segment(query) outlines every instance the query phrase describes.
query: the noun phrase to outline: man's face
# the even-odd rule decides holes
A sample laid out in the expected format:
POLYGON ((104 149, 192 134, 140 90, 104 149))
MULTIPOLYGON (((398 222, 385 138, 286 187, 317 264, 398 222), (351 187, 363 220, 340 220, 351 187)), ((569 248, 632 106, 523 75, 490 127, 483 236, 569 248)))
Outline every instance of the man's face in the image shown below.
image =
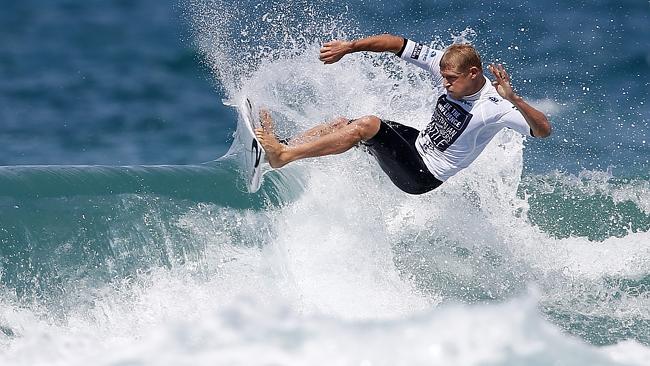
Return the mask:
POLYGON ((454 68, 441 69, 441 74, 443 78, 443 84, 449 96, 455 99, 460 99, 475 92, 476 87, 474 74, 472 69, 462 72, 454 68))

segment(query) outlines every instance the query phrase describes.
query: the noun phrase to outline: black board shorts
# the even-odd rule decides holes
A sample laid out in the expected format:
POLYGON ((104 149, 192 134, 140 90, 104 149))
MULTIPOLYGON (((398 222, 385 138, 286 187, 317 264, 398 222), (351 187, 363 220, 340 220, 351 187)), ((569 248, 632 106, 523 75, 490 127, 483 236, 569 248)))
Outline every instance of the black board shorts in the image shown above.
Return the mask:
POLYGON ((381 120, 380 129, 374 137, 363 143, 371 154, 375 157, 382 169, 396 186, 405 192, 411 194, 422 194, 430 191, 443 184, 429 170, 417 150, 415 144, 420 131, 416 129, 393 121, 381 120))

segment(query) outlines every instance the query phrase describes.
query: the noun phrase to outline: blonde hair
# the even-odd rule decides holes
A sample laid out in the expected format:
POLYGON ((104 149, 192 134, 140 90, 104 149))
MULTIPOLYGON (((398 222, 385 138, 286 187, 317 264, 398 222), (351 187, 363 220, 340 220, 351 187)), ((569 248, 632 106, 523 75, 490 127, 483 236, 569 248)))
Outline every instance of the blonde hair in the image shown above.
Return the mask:
POLYGON ((468 44, 453 44, 447 48, 440 62, 440 70, 449 69, 454 69, 460 72, 466 72, 472 67, 476 67, 483 72, 480 56, 474 47, 468 44))

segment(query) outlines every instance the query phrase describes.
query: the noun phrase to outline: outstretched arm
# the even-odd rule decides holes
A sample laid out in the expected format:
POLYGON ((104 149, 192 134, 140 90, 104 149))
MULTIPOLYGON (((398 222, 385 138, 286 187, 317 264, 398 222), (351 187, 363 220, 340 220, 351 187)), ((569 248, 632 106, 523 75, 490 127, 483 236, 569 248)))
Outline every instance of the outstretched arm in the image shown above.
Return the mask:
POLYGON ((550 136, 552 130, 551 125, 544 113, 534 108, 524 101, 522 97, 518 95, 514 92, 510 83, 510 78, 506 71, 501 64, 495 65, 490 63, 489 69, 495 76, 496 80, 492 82, 500 96, 511 102, 521 113, 530 127, 535 137, 546 137, 550 136))
POLYGON ((335 40, 324 44, 320 51, 320 60, 327 64, 331 64, 338 61, 347 54, 361 51, 384 52, 389 51, 397 54, 402 48, 404 44, 404 38, 388 34, 383 34, 369 37, 354 41, 345 41, 335 40))

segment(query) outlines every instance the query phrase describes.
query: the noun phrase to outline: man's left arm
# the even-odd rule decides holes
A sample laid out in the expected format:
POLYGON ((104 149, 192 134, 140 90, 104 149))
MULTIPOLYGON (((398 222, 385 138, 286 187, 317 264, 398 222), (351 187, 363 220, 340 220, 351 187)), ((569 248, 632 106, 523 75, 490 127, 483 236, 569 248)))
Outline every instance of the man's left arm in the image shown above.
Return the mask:
POLYGON ((542 138, 550 136, 552 131, 552 127, 545 114, 533 107, 522 99, 523 98, 515 93, 510 83, 510 78, 509 76, 501 64, 497 65, 491 64, 488 69, 494 74, 496 80, 492 82, 498 93, 505 99, 511 102, 519 111, 521 113, 528 124, 534 136, 542 138))

